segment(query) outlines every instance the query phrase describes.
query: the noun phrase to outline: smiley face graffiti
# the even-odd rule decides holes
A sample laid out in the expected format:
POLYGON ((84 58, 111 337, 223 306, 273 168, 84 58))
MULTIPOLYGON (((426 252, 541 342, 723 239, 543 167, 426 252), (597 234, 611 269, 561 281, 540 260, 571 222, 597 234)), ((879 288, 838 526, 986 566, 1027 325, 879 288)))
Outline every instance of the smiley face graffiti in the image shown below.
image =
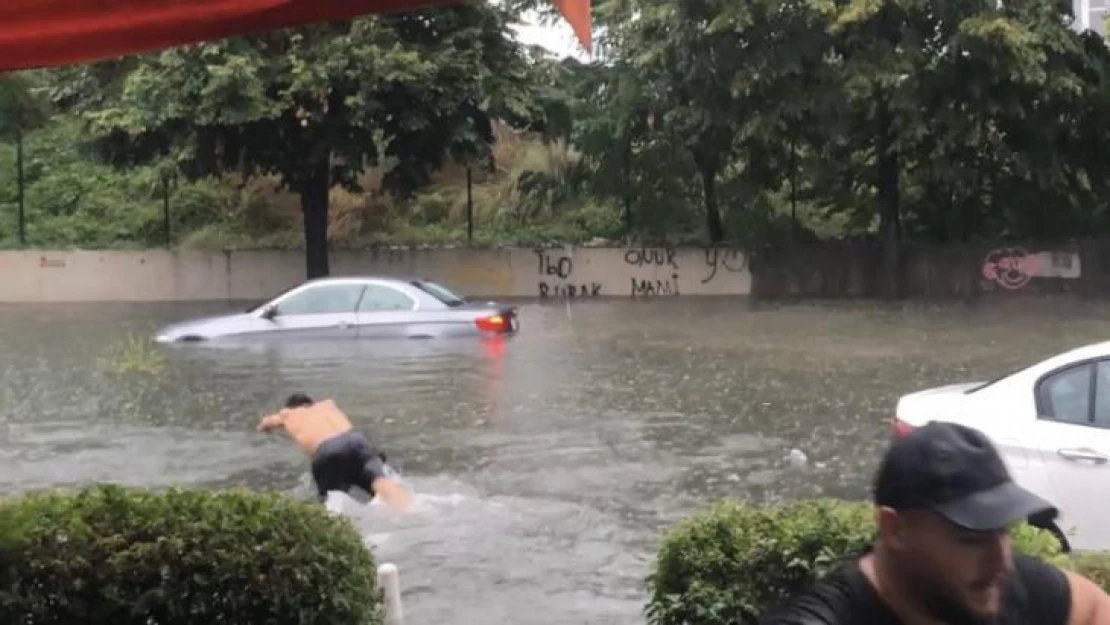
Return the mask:
POLYGON ((1028 253, 1025 249, 1018 247, 993 249, 986 257, 982 266, 982 274, 984 278, 995 283, 1008 290, 1016 290, 1022 288, 1034 277, 1038 274, 1040 269, 1038 256, 1028 253))

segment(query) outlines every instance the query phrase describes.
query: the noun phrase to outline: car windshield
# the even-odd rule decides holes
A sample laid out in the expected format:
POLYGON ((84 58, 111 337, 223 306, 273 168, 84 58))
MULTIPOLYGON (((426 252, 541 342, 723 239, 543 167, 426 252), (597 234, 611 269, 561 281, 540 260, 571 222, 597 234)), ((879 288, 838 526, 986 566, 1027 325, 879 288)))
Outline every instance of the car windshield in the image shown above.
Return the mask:
POLYGON ((244 310, 248 313, 260 312, 261 309, 294 290, 303 286, 303 283, 298 283, 283 290, 264 301, 258 302, 253 302, 244 310))
POLYGON ((410 283, 417 288, 431 295, 449 307, 457 307, 466 303, 466 299, 457 295, 445 287, 429 281, 414 281, 410 283))

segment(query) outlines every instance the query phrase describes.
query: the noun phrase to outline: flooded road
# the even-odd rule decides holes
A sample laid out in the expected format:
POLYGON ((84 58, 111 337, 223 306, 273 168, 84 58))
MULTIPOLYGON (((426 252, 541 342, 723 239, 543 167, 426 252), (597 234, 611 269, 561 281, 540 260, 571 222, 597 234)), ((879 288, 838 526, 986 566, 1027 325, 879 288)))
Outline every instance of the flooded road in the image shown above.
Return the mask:
POLYGON ((371 432, 419 495, 417 513, 400 519, 379 506, 340 502, 375 547, 379 561, 395 561, 401 568, 407 620, 415 625, 510 623, 527 625, 643 623, 644 582, 660 529, 715 497, 740 496, 762 501, 818 495, 863 498, 898 395, 921 387, 963 380, 988 379, 1061 350, 1110 337, 1110 305, 1043 300, 972 306, 858 303, 753 305, 742 299, 692 298, 649 301, 596 301, 577 305, 522 303, 523 333, 509 341, 297 343, 239 348, 157 349, 153 374, 118 369, 138 357, 120 352, 131 332, 147 334, 160 324, 237 307, 225 304, 0 306, 0 492, 100 481, 155 487, 174 484, 266 488, 309 494, 307 463, 285 439, 254 432, 258 417, 295 391, 336 399, 360 426, 371 432), (794 447, 804 450, 811 463, 801 470, 787 468, 786 454, 794 447))

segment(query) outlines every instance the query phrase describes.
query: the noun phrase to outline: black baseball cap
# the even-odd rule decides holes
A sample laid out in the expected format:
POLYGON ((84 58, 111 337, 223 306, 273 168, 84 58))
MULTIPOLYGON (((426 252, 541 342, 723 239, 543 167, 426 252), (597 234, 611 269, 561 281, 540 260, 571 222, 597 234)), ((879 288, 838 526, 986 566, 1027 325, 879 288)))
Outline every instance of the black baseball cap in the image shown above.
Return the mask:
POLYGON ((1000 530, 1016 522, 1035 516, 1055 517, 1058 511, 1053 505, 1015 483, 996 448, 981 431, 962 425, 933 421, 892 442, 881 463, 875 480, 874 501, 876 505, 902 510, 925 509, 934 511, 958 526, 975 531, 1000 530))

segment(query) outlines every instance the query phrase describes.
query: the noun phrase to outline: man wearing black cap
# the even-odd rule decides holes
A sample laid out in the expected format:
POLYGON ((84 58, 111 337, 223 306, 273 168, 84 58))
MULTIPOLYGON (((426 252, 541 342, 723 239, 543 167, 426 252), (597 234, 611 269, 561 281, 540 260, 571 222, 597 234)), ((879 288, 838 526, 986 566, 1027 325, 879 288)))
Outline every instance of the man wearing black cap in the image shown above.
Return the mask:
POLYGON ((892 443, 881 464, 875 485, 877 540, 871 549, 830 573, 813 587, 762 618, 761 625, 1110 625, 1110 597, 1088 579, 1011 550, 1007 528, 1034 515, 1056 515, 1055 507, 1014 483, 996 449, 981 432, 959 425, 933 422, 892 443))

